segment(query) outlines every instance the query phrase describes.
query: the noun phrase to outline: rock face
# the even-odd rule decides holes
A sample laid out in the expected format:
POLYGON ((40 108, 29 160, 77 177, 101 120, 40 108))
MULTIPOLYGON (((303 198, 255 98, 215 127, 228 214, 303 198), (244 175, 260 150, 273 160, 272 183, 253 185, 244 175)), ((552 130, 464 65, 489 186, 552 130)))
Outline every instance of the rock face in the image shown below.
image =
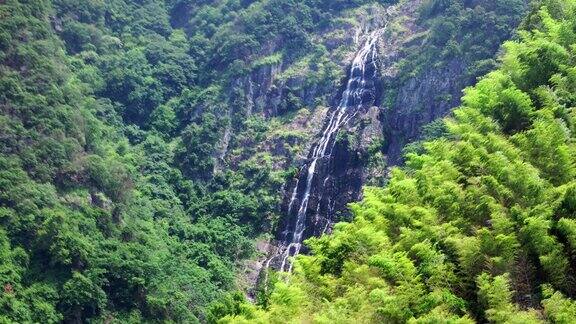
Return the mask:
MULTIPOLYGON (((423 126, 439 118, 444 117, 455 107, 459 106, 462 89, 473 83, 474 77, 462 77, 467 66, 465 62, 458 60, 453 60, 444 67, 425 71, 422 75, 409 79, 397 91, 397 95, 391 107, 382 113, 385 136, 388 142, 386 153, 389 165, 394 166, 402 163, 402 150, 406 144, 418 139, 423 126)), ((394 77, 387 81, 394 82, 394 77)))

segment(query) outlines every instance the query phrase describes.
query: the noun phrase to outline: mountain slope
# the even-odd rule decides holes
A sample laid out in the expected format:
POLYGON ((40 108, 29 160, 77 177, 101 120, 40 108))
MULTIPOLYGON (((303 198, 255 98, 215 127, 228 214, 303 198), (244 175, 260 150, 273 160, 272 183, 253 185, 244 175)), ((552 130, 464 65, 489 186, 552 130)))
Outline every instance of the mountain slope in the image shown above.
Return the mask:
MULTIPOLYGON (((392 125, 386 113, 407 111, 409 116, 420 115, 404 98, 412 90, 424 105, 434 80, 441 76, 445 87, 457 93, 488 67, 500 43, 510 36, 525 8, 522 1, 440 1, 226 0, 179 1, 145 0, 0 0, 0 322, 207 322, 215 316, 207 307, 230 291, 251 288, 258 269, 245 270, 264 258, 256 253, 255 243, 268 241, 281 215, 281 200, 318 134, 348 77, 345 72, 357 47, 354 36, 363 27, 380 22, 382 14, 393 8, 400 8, 388 40, 398 43, 385 62, 387 90, 375 98, 377 103, 357 124, 392 125), (457 70, 443 69, 444 64, 453 58, 463 62, 457 70), (413 90, 413 84, 428 84, 427 91, 413 90), (473 56, 465 49, 475 43, 473 56), (384 105, 395 97, 400 104, 384 105)), ((341 150, 363 162, 345 170, 351 174, 378 174, 372 183, 381 183, 386 174, 384 157, 418 135, 419 126, 446 113, 451 106, 446 101, 432 113, 417 121, 399 145, 385 145, 383 127, 351 127, 337 137, 341 150)), ((361 180, 353 191, 345 184, 333 194, 341 197, 338 210, 359 196, 361 180)))
POLYGON ((337 225, 333 234, 308 240, 313 255, 297 257, 294 274, 277 283, 264 310, 230 300, 236 308, 216 307, 215 312, 226 316, 220 322, 284 322, 393 323, 481 322, 508 323, 571 322, 576 314, 575 246, 576 212, 576 144, 574 136, 576 118, 573 75, 575 63, 576 19, 574 1, 546 1, 541 9, 536 8, 526 21, 518 40, 505 43, 500 67, 466 90, 461 105, 443 124, 443 136, 423 143, 421 152, 407 154, 406 168, 394 170, 386 188, 366 188, 364 200, 351 206, 355 221, 337 225))
POLYGON ((285 54, 288 62, 298 61, 304 54, 323 59, 309 68, 309 59, 288 72, 286 78, 302 76, 300 67, 316 77, 306 79, 308 87, 316 83, 332 86, 333 72, 338 70, 326 57, 326 50, 296 52, 313 48, 308 34, 343 11, 365 3, 282 3, 287 11, 276 11, 278 3, 243 1, 166 2, 162 1, 7 1, 0 2, 0 254, 0 322, 166 321, 195 322, 203 319, 205 305, 226 291, 236 288, 237 263, 253 254, 253 239, 271 225, 285 171, 271 168, 275 160, 249 149, 274 127, 275 137, 299 144, 309 133, 287 132, 258 116, 247 118, 241 88, 232 86, 252 68, 266 70, 285 54), (223 171, 216 164, 221 138, 232 128, 236 135, 231 137, 232 166, 223 171), (278 37, 289 40, 287 45, 262 56, 252 55, 236 45, 246 42, 254 45, 248 51, 260 51, 268 38, 283 44, 278 37))

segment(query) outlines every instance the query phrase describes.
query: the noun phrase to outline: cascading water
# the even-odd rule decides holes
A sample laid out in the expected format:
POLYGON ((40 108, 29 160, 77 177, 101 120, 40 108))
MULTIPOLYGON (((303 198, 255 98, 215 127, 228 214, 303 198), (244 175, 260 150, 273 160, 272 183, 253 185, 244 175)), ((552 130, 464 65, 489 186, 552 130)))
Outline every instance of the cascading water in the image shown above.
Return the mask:
MULTIPOLYGON (((336 141, 336 136, 341 128, 354 118, 361 108, 374 102, 374 95, 375 91, 374 80, 377 76, 377 43, 383 29, 379 29, 366 34, 364 38, 355 37, 358 41, 364 39, 363 45, 356 54, 352 62, 347 83, 337 107, 331 112, 327 122, 324 127, 319 141, 313 146, 307 162, 301 170, 293 188, 287 208, 287 214, 288 219, 279 238, 281 245, 279 249, 266 263, 267 268, 273 259, 279 259, 275 267, 280 271, 291 272, 292 268, 291 258, 301 252, 306 229, 309 212, 314 211, 317 217, 320 212, 320 198, 314 207, 310 205, 311 194, 315 192, 321 197, 328 181, 331 176, 329 173, 325 175, 323 180, 314 179, 321 176, 317 171, 319 167, 325 168, 330 162, 336 141)), ((323 226, 322 233, 327 230, 329 223, 323 226)), ((333 215, 326 215, 330 218, 333 215)))

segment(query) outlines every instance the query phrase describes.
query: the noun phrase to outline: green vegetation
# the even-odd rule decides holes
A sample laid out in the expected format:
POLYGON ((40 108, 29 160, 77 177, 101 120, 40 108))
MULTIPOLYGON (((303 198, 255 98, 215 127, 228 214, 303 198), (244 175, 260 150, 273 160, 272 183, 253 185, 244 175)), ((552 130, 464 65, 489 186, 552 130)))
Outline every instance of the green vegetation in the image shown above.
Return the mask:
MULTIPOLYGON (((1 0, 0 5, 0 323, 101 323, 255 321, 265 322, 306 321, 390 322, 456 320, 528 321, 542 319, 567 323, 575 314, 574 255, 576 240, 574 164, 575 90, 573 1, 546 1, 549 10, 533 10, 519 41, 508 43, 501 68, 467 91, 463 106, 446 122, 427 127, 428 142, 410 145, 408 168, 395 171, 386 189, 368 188, 365 200, 352 206, 356 221, 339 225, 333 236, 309 241, 315 255, 299 258, 296 274, 285 283, 281 274, 270 275, 277 287, 257 296, 262 309, 247 303, 238 289, 239 264, 254 256, 254 241, 275 226, 283 183, 296 172, 292 163, 315 131, 305 127, 327 106, 344 73, 339 65, 350 44, 338 44, 329 50, 321 39, 328 34, 343 38, 340 26, 353 27, 352 12, 362 6, 395 4, 394 0, 105 0, 1 0), (269 70, 278 70, 273 80, 283 87, 273 114, 251 100, 248 84, 269 70)), ((482 1, 475 12, 460 1, 429 0, 420 8, 420 23, 428 29, 412 41, 423 50, 407 47, 401 75, 418 74, 425 65, 440 65, 457 55, 470 63, 489 56, 512 30, 523 1, 482 1)), ((370 164, 384 169, 383 143, 375 140, 370 148, 370 164)), ((468 74, 487 71, 495 63, 479 61, 468 74)))
MULTIPOLYGON (((145 115, 158 97, 179 89, 165 86, 157 93, 140 88, 143 83, 153 88, 160 83, 150 75, 163 75, 159 70, 149 70, 142 49, 130 48, 118 53, 119 39, 99 35, 87 37, 98 44, 79 44, 79 32, 100 33, 74 20, 61 26, 64 44, 52 30, 49 23, 60 24, 66 19, 51 16, 57 7, 62 15, 68 10, 84 10, 84 5, 103 6, 103 3, 86 3, 75 9, 73 3, 22 2, 8 1, 0 6, 1 26, 0 107, 2 114, 0 121, 0 254, 0 322, 41 322, 80 321, 91 318, 107 319, 122 322, 153 318, 158 320, 195 321, 203 312, 202 308, 222 291, 233 287, 233 265, 236 259, 250 252, 247 229, 230 216, 211 213, 198 214, 193 211, 199 196, 194 186, 173 164, 173 149, 157 132, 144 133, 135 126, 124 126, 123 121, 145 115), (86 49, 74 56, 66 55, 63 49, 65 43, 71 52, 86 49), (93 94, 113 90, 107 97, 93 94), (144 97, 132 96, 131 91, 141 93, 144 97), (217 250, 216 246, 225 246, 231 249, 217 250), (108 68, 113 71, 101 73, 108 68)), ((164 46, 177 57, 182 38, 174 32, 164 46)), ((102 18, 90 16, 101 13, 96 7, 76 14, 81 21, 102 18)), ((175 58, 181 64, 190 64, 180 58, 175 58)))
POLYGON ((366 188, 364 201, 350 205, 355 217, 354 222, 337 224, 333 235, 307 240, 314 255, 298 257, 294 274, 278 282, 262 308, 245 303, 239 298, 231 298, 213 309, 223 323, 360 323, 463 323, 482 322, 505 323, 572 323, 576 314, 576 139, 575 80, 576 52, 576 1, 547 0, 533 10, 517 40, 505 43, 500 67, 466 90, 462 105, 440 126, 436 124, 429 128, 429 140, 408 150, 406 168, 394 169, 386 188, 366 188))

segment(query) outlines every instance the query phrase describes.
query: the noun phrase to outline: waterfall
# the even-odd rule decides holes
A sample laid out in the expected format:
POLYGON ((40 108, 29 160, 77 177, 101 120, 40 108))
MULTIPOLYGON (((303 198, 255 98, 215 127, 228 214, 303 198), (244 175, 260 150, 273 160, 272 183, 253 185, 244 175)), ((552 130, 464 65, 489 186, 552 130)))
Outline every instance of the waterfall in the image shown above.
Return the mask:
MULTIPOLYGON (((273 258, 279 257, 281 261, 278 270, 288 272, 292 272, 292 263, 290 258, 300 253, 302 247, 307 218, 310 206, 311 193, 318 189, 323 191, 330 176, 329 174, 317 185, 322 188, 315 188, 315 177, 320 176, 316 174, 317 168, 329 162, 335 144, 338 131, 352 119, 364 105, 374 101, 374 79, 377 75, 377 50, 376 46, 383 29, 379 29, 369 33, 364 37, 365 41, 362 46, 356 53, 350 67, 348 80, 338 105, 329 115, 330 116, 322 131, 320 139, 312 148, 306 164, 302 169, 291 193, 287 213, 288 218, 295 212, 295 222, 289 222, 282 232, 282 246, 278 254, 269 259, 266 263, 267 267, 273 258)), ((358 33, 355 39, 359 42, 361 38, 358 33)), ((327 231, 328 223, 322 231, 327 231)), ((317 214, 319 206, 315 206, 317 214)))

